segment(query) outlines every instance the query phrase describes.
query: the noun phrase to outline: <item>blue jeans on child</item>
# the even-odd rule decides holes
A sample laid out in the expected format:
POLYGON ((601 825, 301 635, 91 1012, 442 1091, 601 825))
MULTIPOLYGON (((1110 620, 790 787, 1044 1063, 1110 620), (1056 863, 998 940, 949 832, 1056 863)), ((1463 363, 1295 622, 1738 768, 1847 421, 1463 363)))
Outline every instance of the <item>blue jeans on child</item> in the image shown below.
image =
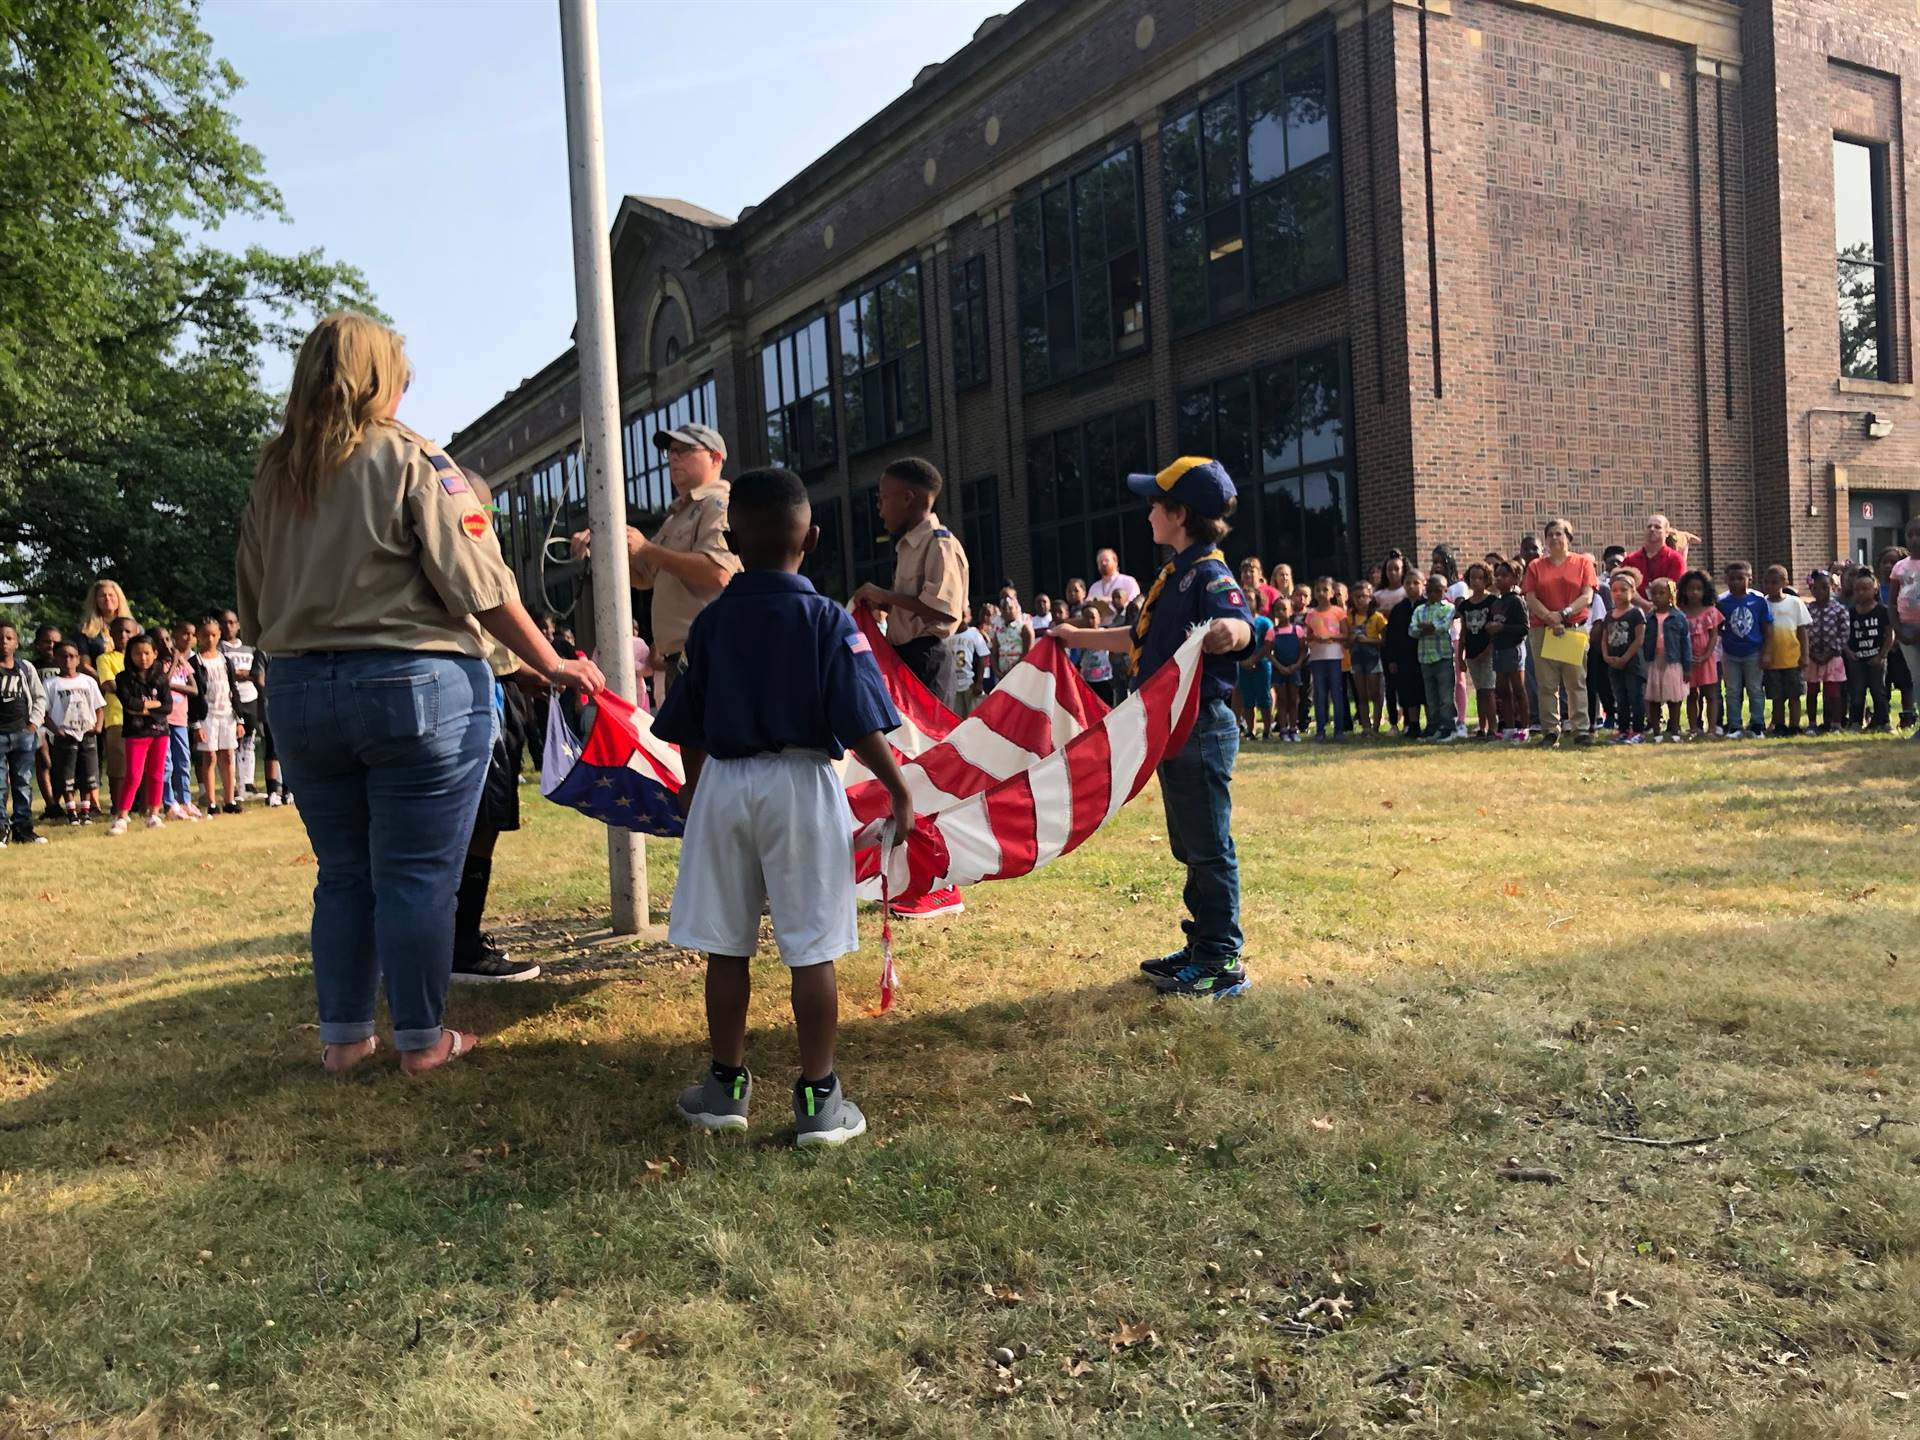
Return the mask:
POLYGON ((1188 868, 1183 900, 1191 918, 1182 921, 1192 965, 1215 969, 1237 960, 1244 939, 1239 924, 1239 880, 1236 851, 1231 833, 1231 779, 1240 739, 1237 721, 1226 699, 1202 700, 1192 731, 1181 751, 1162 760, 1158 772, 1172 856, 1188 868))
POLYGON ((1644 699, 1645 687, 1645 674, 1631 666, 1611 670, 1613 699, 1612 714, 1616 729, 1622 734, 1643 734, 1646 728, 1644 699))
POLYGON ((1428 735, 1451 736, 1458 722, 1455 701, 1456 672, 1453 657, 1441 660, 1421 662, 1428 735))
POLYGON ((31 840, 34 835, 33 798, 35 759, 38 752, 39 731, 32 728, 0 735, 0 764, 7 793, 0 796, 0 820, 4 820, 5 803, 10 798, 12 808, 11 839, 31 840))
POLYGON ((1723 723, 1729 733, 1748 728, 1762 732, 1765 727, 1762 657, 1758 654, 1748 657, 1734 657, 1723 653, 1721 668, 1725 693, 1723 723), (1746 714, 1743 719, 1742 696, 1746 700, 1746 714))
POLYGON ((190 805, 193 770, 189 726, 183 725, 169 726, 167 758, 167 766, 163 782, 163 801, 167 804, 190 805))
POLYGON ((373 1034, 377 990, 384 976, 397 1050, 434 1049, 438 1044, 452 961, 455 899, 493 745, 493 681, 487 665, 476 659, 392 650, 310 653, 276 659, 267 676, 268 712, 288 787, 300 795, 300 813, 318 863, 311 940, 322 1044, 350 1044, 373 1034))
POLYGON ((1331 709, 1331 725, 1336 734, 1346 733, 1347 725, 1347 712, 1344 701, 1344 684, 1340 661, 1336 658, 1329 660, 1310 660, 1308 668, 1311 680, 1317 734, 1326 735, 1330 726, 1329 711, 1331 709))

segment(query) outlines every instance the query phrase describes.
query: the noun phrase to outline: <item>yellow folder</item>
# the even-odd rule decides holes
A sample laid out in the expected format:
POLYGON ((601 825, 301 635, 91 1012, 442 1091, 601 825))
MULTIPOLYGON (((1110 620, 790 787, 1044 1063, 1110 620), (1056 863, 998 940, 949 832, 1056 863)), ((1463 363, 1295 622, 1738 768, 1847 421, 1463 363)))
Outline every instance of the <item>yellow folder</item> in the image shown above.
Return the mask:
POLYGON ((1584 664, 1589 641, 1588 633, 1584 627, 1577 628, 1569 626, 1557 636, 1550 627, 1545 630, 1540 652, 1542 658, 1568 664, 1584 664))

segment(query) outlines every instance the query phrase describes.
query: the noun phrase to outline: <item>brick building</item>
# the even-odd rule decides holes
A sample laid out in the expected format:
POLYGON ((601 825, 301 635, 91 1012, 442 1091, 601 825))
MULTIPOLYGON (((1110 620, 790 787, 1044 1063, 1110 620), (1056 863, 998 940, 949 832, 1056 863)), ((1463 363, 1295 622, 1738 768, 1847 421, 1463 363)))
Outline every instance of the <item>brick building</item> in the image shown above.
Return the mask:
MULTIPOLYGON (((627 196, 612 231, 628 503, 647 525, 671 496, 648 437, 664 418, 709 420, 730 437, 730 472, 771 459, 807 477, 824 537, 810 573, 834 595, 892 568, 871 493, 890 458, 923 453, 949 478, 941 513, 964 537, 982 595, 1004 578, 1054 592, 1108 544, 1143 578, 1156 567, 1144 517, 1120 478, 1185 452, 1220 456, 1242 486, 1230 552, 1349 576, 1393 546, 1421 554, 1443 539, 1464 555, 1508 547, 1554 513, 1570 516, 1583 549, 1638 541, 1645 514, 1659 509, 1704 539, 1697 560, 1790 560, 1796 569, 1876 550, 1920 507, 1920 414, 1914 396, 1903 85, 1920 71, 1920 12, 1901 0, 1026 0, 771 196, 732 221, 683 201, 627 196)), ((536 561, 544 534, 582 525, 576 361, 569 349, 453 438, 452 449, 501 491, 502 535, 531 601, 567 604, 573 577, 536 561)))

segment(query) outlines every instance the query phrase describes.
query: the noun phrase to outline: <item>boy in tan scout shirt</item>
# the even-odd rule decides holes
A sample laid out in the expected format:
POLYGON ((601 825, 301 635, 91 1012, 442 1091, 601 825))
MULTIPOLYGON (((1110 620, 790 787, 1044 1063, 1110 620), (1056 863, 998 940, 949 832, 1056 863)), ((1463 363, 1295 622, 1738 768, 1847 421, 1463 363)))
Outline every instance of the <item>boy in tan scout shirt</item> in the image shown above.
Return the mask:
MULTIPOLYGON (((852 599, 889 612, 887 638, 899 656, 949 710, 957 704, 946 641, 965 621, 970 582, 968 561, 961 543, 939 520, 932 509, 944 482, 936 467, 924 459, 909 457, 891 463, 881 475, 878 492, 879 515, 895 541, 896 565, 893 590, 864 583, 852 599)), ((950 888, 890 907, 896 918, 919 919, 954 913, 964 909, 959 890, 950 888)))
MULTIPOLYGON (((653 445, 668 452, 670 473, 676 497, 652 540, 630 525, 627 530, 631 586, 653 591, 652 623, 655 703, 662 702, 681 670, 688 632, 694 619, 742 567, 726 540, 729 484, 720 477, 728 449, 718 431, 698 423, 678 429, 654 434, 653 445)), ((591 531, 580 531, 571 536, 571 551, 577 558, 590 554, 591 531)))

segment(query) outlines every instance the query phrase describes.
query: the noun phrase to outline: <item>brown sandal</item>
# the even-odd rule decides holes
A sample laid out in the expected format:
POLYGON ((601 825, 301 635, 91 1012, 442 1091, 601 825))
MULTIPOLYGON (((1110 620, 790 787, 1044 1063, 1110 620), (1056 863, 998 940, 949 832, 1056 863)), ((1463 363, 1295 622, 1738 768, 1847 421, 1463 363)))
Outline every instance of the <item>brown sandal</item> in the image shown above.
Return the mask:
POLYGON ((350 1044, 323 1044, 321 1058, 323 1070, 332 1077, 346 1074, 374 1055, 379 1047, 378 1036, 368 1036, 364 1042, 350 1042, 350 1044), (357 1058, 337 1067, 329 1064, 329 1052, 345 1049, 361 1043, 366 1043, 367 1050, 357 1058))
POLYGON ((402 1055, 401 1066, 403 1074, 414 1076, 424 1075, 463 1058, 478 1046, 478 1036, 447 1027, 444 1032, 447 1040, 447 1048, 444 1056, 430 1065, 409 1067, 406 1062, 406 1056, 402 1055))

